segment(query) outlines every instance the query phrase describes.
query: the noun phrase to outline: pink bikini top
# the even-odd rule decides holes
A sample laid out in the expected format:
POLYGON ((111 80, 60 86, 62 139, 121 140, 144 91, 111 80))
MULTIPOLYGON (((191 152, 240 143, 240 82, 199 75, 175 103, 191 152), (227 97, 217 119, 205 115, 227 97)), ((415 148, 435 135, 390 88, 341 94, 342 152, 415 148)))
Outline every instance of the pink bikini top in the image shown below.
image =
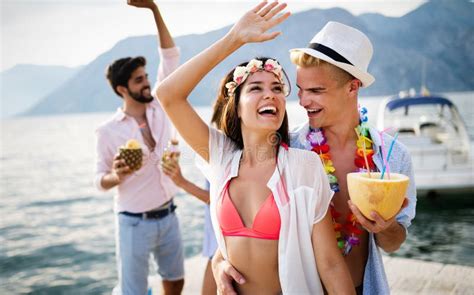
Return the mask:
POLYGON ((240 216, 230 198, 229 190, 230 180, 224 190, 222 198, 218 201, 217 208, 217 216, 222 232, 224 236, 238 236, 255 238, 273 240, 278 240, 280 231, 281 221, 279 211, 272 194, 270 194, 261 206, 255 217, 251 228, 247 228, 243 223, 240 216))

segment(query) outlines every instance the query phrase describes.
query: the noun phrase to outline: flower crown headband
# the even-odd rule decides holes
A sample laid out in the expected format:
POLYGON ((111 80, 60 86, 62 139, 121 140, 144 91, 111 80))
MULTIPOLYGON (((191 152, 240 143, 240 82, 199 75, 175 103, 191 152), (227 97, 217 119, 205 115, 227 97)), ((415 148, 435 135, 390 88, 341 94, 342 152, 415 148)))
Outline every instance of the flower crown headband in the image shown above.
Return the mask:
POLYGON ((260 71, 266 71, 272 73, 277 76, 284 89, 283 90, 285 96, 289 95, 289 90, 288 86, 284 83, 283 78, 283 74, 281 65, 277 61, 273 59, 267 59, 264 64, 263 61, 255 59, 251 59, 246 66, 239 66, 235 68, 233 75, 233 81, 226 83, 225 85, 229 97, 233 96, 237 87, 244 83, 250 74, 260 71))

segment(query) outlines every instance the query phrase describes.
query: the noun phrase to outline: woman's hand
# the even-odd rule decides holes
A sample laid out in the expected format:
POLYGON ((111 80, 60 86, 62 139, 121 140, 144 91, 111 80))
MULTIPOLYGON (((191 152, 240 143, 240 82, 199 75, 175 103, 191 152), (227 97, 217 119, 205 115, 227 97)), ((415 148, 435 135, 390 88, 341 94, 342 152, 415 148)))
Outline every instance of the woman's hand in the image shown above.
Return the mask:
POLYGON ((282 32, 266 32, 270 29, 281 23, 290 16, 290 12, 287 12, 281 15, 276 15, 284 10, 287 5, 286 3, 279 4, 277 1, 269 3, 264 1, 241 17, 239 21, 232 28, 229 33, 234 38, 240 43, 244 44, 247 43, 251 43, 262 42, 276 38, 282 32))

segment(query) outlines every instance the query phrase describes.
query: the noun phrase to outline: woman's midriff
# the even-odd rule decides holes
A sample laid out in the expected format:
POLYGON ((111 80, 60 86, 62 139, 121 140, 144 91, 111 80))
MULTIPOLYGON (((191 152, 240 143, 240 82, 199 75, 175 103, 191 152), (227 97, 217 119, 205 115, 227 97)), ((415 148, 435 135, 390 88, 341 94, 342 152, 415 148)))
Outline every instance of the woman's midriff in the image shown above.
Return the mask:
POLYGON ((249 294, 266 294, 270 295, 281 294, 281 288, 278 273, 278 240, 271 240, 243 237, 237 237, 227 236, 225 239, 229 262, 246 278, 246 283, 242 285, 235 284, 236 291, 240 294, 244 295, 249 294))

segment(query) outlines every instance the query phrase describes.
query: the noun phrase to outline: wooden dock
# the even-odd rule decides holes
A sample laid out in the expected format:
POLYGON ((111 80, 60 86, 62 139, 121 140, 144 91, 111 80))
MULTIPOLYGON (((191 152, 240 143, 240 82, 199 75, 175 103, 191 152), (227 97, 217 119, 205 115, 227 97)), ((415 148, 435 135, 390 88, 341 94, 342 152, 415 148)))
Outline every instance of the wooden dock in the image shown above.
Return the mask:
POLYGON ((423 261, 411 259, 384 257, 385 269, 392 295, 419 294, 437 294, 441 295, 448 294, 474 294, 474 267, 423 261))
MULTIPOLYGON (((474 267, 465 266, 423 261, 403 258, 395 258, 384 256, 384 263, 392 295, 427 294, 436 294, 440 295, 455 294, 474 294, 474 267)), ((206 262, 206 259, 200 256, 196 256, 185 261, 186 276, 185 280, 184 295, 200 295, 203 275, 206 262)), ((159 277, 157 275, 148 277, 152 288, 154 295, 160 294, 159 290, 161 285, 159 277)))

